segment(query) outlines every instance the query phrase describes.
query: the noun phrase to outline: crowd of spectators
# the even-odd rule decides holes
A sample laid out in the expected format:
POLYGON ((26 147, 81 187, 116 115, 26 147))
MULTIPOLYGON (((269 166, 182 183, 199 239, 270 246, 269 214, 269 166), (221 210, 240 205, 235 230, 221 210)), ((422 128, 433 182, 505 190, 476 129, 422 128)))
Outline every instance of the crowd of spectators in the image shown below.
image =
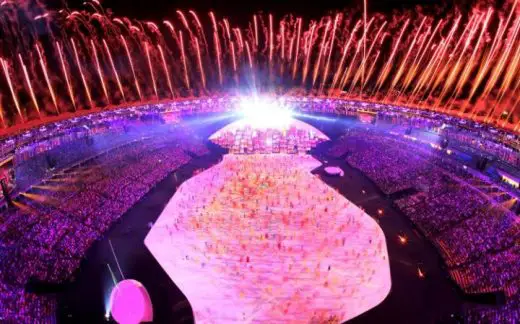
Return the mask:
POLYGON ((15 200, 15 208, 3 210, 0 216, 0 321, 33 322, 52 317, 56 308, 56 302, 53 297, 38 295, 28 292, 23 288, 32 280, 53 284, 60 284, 72 280, 75 272, 89 247, 116 221, 134 204, 144 196, 156 183, 181 166, 189 162, 192 156, 204 155, 207 151, 205 145, 193 138, 194 134, 185 128, 179 128, 150 137, 136 139, 122 143, 115 140, 115 147, 111 147, 71 168, 59 171, 15 200))
POLYGON ((38 183, 50 173, 54 170, 68 167, 98 153, 109 149, 112 147, 126 143, 139 138, 139 134, 112 133, 105 135, 100 135, 93 137, 86 137, 73 141, 67 142, 52 149, 48 150, 27 158, 25 158, 18 153, 15 157, 15 169, 17 188, 21 191, 27 190, 30 186, 38 183))
MULTIPOLYGON (((475 149, 497 157, 516 167, 520 167, 520 158, 517 149, 502 144, 485 132, 476 133, 469 130, 447 128, 443 130, 443 134, 447 137, 463 146, 467 147, 467 149, 475 149)), ((511 141, 507 144, 518 144, 511 141)))
MULTIPOLYGON (((518 312, 512 312, 511 302, 517 304, 520 293, 520 224, 517 216, 509 209, 512 197, 493 184, 478 176, 476 172, 457 162, 444 150, 418 143, 409 138, 363 129, 351 129, 348 133, 338 139, 329 149, 329 154, 334 158, 342 157, 351 165, 366 174, 381 190, 384 194, 395 195, 394 203, 419 229, 422 233, 436 245, 448 268, 451 277, 467 294, 479 293, 504 292, 508 298, 508 302, 502 313, 496 310, 492 312, 485 310, 482 314, 483 318, 504 318, 508 316, 518 320, 518 312)), ((480 313, 473 311, 470 315, 478 319, 480 313)))
MULTIPOLYGON (((209 152, 201 140, 185 129, 144 138, 142 134, 128 129, 129 121, 147 122, 145 117, 158 113, 188 111, 197 112, 202 105, 208 113, 228 109, 233 100, 225 98, 184 101, 165 106, 157 105, 128 108, 65 120, 30 130, 2 140, 0 144, 2 156, 15 151, 16 180, 22 190, 33 187, 15 201, 16 208, 0 212, 0 321, 32 322, 52 316, 56 307, 54 298, 27 292, 23 287, 32 278, 51 283, 61 283, 70 279, 90 245, 153 186, 171 172, 189 161, 192 156, 201 156, 209 152), (73 130, 82 136, 70 136, 68 143, 54 142, 73 130), (19 149, 33 142, 40 142, 32 149, 19 149)), ((347 161, 370 177, 385 194, 395 194, 412 187, 416 192, 394 202, 439 249, 454 280, 468 293, 504 291, 509 298, 504 308, 471 312, 469 316, 476 319, 519 319, 520 274, 519 259, 520 228, 518 219, 503 205, 513 197, 481 179, 446 155, 445 151, 413 145, 409 140, 353 130, 335 142, 329 153, 334 157, 348 156, 347 161)), ((267 138, 251 132, 246 136, 234 134, 222 139, 222 143, 237 152, 255 151, 273 152, 285 150, 292 153, 303 152, 314 145, 312 137, 290 131, 286 134, 270 134, 267 138)), ((312 112, 356 114, 356 108, 366 109, 363 104, 321 99, 295 100, 299 110, 312 112)), ((498 144, 486 145, 485 150, 507 160, 518 155, 514 150, 507 151, 505 156, 495 150, 498 144)), ((472 141, 471 137, 461 133, 456 139, 463 142, 472 141)), ((403 119, 402 125, 409 123, 409 119, 403 119)))
POLYGON ((466 311, 465 318, 468 323, 517 323, 520 316, 520 299, 518 296, 511 298, 507 304, 501 307, 496 308, 494 307, 486 307, 473 309, 466 311))

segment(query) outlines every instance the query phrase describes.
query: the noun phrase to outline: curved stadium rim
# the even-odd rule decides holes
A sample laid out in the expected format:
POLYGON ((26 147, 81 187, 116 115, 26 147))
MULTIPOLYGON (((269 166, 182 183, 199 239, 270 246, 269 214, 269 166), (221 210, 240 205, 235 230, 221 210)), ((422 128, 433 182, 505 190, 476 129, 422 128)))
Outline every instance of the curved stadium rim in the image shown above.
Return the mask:
MULTIPOLYGON (((289 102, 300 103, 312 103, 335 102, 341 106, 335 108, 346 108, 342 110, 335 109, 334 113, 338 116, 347 116, 346 111, 355 112, 362 110, 369 110, 375 112, 398 114, 407 118, 420 118, 441 121, 445 124, 472 130, 487 131, 499 139, 498 135, 513 137, 516 141, 520 141, 520 131, 513 131, 513 124, 507 124, 508 128, 486 123, 481 123, 459 116, 455 113, 442 113, 416 107, 400 106, 365 100, 346 98, 342 97, 293 95, 273 95, 273 97, 284 97, 289 102)), ((206 103, 210 100, 221 100, 232 101, 245 96, 235 95, 215 95, 213 96, 190 97, 175 99, 153 100, 134 103, 81 110, 65 113, 55 116, 49 116, 41 119, 37 119, 21 124, 16 124, 0 130, 0 146, 7 141, 43 126, 48 126, 64 121, 111 112, 125 111, 134 112, 142 112, 151 105, 193 104, 206 103)), ((295 106, 295 111, 309 111, 295 106)), ((497 139, 496 141, 508 146, 509 144, 497 139)), ((229 110, 221 109, 213 112, 223 112, 229 110)), ((172 110, 161 113, 180 112, 172 110)), ((26 142, 31 142, 29 137, 26 142)))

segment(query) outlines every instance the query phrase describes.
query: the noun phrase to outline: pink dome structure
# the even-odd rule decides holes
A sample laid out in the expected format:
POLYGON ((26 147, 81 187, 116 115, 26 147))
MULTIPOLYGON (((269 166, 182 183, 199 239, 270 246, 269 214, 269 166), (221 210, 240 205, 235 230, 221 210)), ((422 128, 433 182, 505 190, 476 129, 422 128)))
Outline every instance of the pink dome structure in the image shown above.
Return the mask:
POLYGON ((134 324, 144 322, 149 322, 153 321, 153 309, 150 297, 145 287, 139 282, 129 278, 118 283, 112 291, 110 299, 111 313, 116 322, 122 324, 134 324))

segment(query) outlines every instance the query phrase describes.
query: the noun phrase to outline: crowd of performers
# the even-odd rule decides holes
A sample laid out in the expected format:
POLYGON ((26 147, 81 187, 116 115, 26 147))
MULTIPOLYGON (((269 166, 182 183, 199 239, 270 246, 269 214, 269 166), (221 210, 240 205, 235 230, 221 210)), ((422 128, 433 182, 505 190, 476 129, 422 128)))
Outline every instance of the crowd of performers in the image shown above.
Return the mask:
POLYGON ((304 129, 299 129, 295 127, 290 127, 286 130, 276 129, 256 129, 250 126, 248 126, 234 130, 224 131, 211 140, 223 147, 228 148, 230 153, 236 154, 253 153, 277 153, 302 154, 307 152, 314 147, 320 142, 324 140, 324 137, 320 137, 315 132, 304 129))
POLYGON ((144 242, 190 301, 197 321, 210 320, 217 323, 221 320, 279 322, 304 322, 314 319, 318 322, 327 319, 342 322, 368 310, 383 300, 389 292, 390 286, 389 264, 384 235, 378 224, 369 216, 311 173, 320 163, 308 155, 273 155, 254 154, 250 155, 226 155, 222 162, 182 184, 157 221, 144 242), (166 246, 176 246, 167 250, 166 246))

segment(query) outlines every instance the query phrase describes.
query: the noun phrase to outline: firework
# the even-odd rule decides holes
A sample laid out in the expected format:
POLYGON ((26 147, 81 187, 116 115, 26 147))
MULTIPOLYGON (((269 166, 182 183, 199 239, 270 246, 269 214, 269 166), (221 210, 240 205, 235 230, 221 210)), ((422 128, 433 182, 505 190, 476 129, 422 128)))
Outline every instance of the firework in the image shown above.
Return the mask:
POLYGON ((123 101, 126 101, 125 95, 119 75, 116 67, 115 66, 110 50, 104 38, 103 40, 103 45, 109 59, 111 68, 116 80, 118 87, 123 99, 123 101))
POLYGON ((17 53, 12 57, 6 55, 1 60, 4 77, 3 92, 11 95, 2 97, 2 124, 7 127, 51 114, 152 100, 173 99, 197 95, 208 95, 232 87, 248 86, 252 92, 299 89, 310 96, 337 97, 399 105, 436 111, 516 130, 520 121, 518 92, 520 88, 520 14, 516 0, 495 8, 474 7, 467 16, 463 14, 432 17, 415 12, 391 16, 368 12, 369 3, 364 0, 362 12, 336 13, 314 21, 286 14, 279 20, 272 13, 251 15, 250 22, 244 26, 233 25, 232 19, 218 19, 214 12, 200 16, 194 11, 184 12, 177 10, 175 15, 161 24, 150 21, 142 22, 126 17, 118 17, 106 11, 96 2, 86 2, 84 10, 70 12, 66 10, 33 13, 23 2, 11 4, 36 25, 44 22, 48 33, 38 34, 11 26, 7 18, 2 25, 4 53, 17 53), (58 26, 63 32, 58 35, 51 33, 58 26), (41 81, 33 76, 40 73, 43 77, 41 81), (55 92, 62 85, 66 92, 55 92), (94 98, 92 94, 101 94, 101 98, 94 98))
POLYGON ((19 102, 11 80, 11 77, 9 71, 8 64, 5 60, 0 58, 0 60, 9 88, 10 91, 12 96, 13 101, 19 116, 22 122, 24 121, 24 117, 23 117, 19 102))
POLYGON ((36 110, 39 118, 41 118, 41 114, 39 105, 36 98, 32 85, 30 76, 29 75, 26 67, 20 54, 18 55, 20 63, 20 64, 22 68, 25 79, 26 82, 28 87, 32 102, 33 102, 35 110, 36 110))
POLYGON ((56 97, 54 89, 49 77, 46 64, 43 56, 42 51, 38 45, 36 47, 39 59, 39 63, 41 67, 47 86, 53 102, 56 113, 59 114, 60 112, 58 106, 56 97))

